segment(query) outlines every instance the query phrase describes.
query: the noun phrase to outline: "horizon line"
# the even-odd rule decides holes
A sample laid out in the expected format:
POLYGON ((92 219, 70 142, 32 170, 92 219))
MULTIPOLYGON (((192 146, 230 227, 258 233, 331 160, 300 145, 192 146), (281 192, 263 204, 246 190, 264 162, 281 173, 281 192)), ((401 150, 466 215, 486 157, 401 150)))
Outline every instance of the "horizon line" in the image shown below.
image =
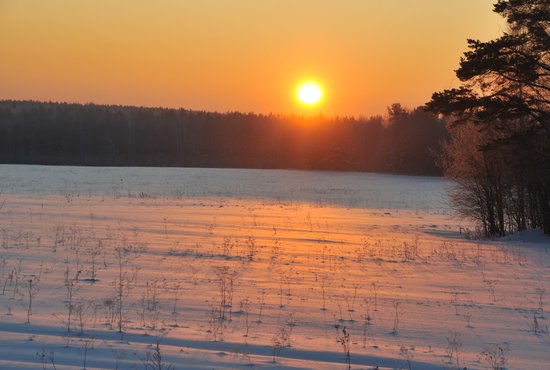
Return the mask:
MULTIPOLYGON (((225 111, 188 108, 182 106, 140 105, 125 104, 105 103, 100 103, 89 101, 85 102, 71 101, 46 100, 24 99, 20 99, 0 98, 0 103, 6 102, 29 103, 79 105, 84 106, 89 105, 107 107, 132 108, 168 110, 180 110, 201 113, 209 113, 222 115, 227 114, 255 115, 260 117, 263 116, 286 117, 308 119, 320 118, 329 120, 334 119, 368 120, 378 118, 386 119, 388 115, 387 111, 383 114, 362 115, 348 114, 338 114, 326 115, 321 112, 309 115, 297 113, 289 113, 277 112, 263 113, 252 111, 229 110, 225 111)), ((400 103, 397 102, 387 105, 387 110, 394 104, 399 104, 405 111, 412 112, 423 107, 425 105, 419 105, 411 108, 400 103)))

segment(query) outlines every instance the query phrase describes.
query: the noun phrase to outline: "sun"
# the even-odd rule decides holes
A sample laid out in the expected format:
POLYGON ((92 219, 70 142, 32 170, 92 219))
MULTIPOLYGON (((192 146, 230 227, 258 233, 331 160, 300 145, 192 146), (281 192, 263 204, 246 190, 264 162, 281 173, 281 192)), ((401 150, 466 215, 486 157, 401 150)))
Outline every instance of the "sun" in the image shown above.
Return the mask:
POLYGON ((321 89, 318 84, 312 82, 308 82, 303 84, 298 88, 297 94, 298 100, 307 105, 312 105, 319 102, 321 99, 323 94, 321 89))

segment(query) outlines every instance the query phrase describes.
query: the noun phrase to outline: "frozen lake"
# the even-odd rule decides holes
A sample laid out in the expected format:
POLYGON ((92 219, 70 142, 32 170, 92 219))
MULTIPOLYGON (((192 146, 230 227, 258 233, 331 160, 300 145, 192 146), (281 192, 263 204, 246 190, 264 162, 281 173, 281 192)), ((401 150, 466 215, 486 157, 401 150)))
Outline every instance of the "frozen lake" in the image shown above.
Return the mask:
POLYGON ((221 197, 230 198, 259 198, 285 202, 306 202, 321 205, 335 205, 345 207, 436 211, 448 212, 446 191, 452 183, 444 178, 365 173, 277 170, 188 168, 104 167, 83 167, 0 165, 0 192, 33 194, 135 196, 173 198, 221 197))

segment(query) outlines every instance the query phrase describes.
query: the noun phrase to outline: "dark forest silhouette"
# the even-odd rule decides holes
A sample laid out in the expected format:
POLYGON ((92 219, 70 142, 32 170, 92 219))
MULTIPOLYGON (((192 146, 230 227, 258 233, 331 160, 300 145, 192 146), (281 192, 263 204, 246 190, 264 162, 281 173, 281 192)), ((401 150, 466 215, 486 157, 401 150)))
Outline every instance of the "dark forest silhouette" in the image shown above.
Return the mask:
POLYGON ((190 110, 85 104, 51 103, 0 100, 0 163, 27 164, 115 166, 152 166, 266 168, 384 172, 401 174, 440 175, 435 158, 448 134, 444 123, 421 109, 407 110, 397 103, 391 106, 385 119, 379 116, 369 118, 337 117, 305 117, 286 115, 265 115, 237 113, 218 113, 190 110))

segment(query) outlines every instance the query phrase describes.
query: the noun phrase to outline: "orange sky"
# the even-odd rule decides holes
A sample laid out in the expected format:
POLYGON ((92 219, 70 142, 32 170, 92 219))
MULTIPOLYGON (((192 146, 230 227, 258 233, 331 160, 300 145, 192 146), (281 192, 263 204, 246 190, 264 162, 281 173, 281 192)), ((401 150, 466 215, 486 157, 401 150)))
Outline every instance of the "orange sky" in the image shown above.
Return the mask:
POLYGON ((491 11, 494 0, 190 0, 145 1, 141 0, 0 0, 0 99, 23 99, 178 107, 204 110, 288 113, 358 115, 384 114, 388 105, 395 102, 412 107, 426 102, 434 91, 459 85, 453 73, 466 46, 466 38, 491 39, 504 30, 503 21, 491 11), (307 108, 297 103, 295 96, 296 87, 302 80, 316 80, 322 85, 325 95, 321 104, 307 108))

